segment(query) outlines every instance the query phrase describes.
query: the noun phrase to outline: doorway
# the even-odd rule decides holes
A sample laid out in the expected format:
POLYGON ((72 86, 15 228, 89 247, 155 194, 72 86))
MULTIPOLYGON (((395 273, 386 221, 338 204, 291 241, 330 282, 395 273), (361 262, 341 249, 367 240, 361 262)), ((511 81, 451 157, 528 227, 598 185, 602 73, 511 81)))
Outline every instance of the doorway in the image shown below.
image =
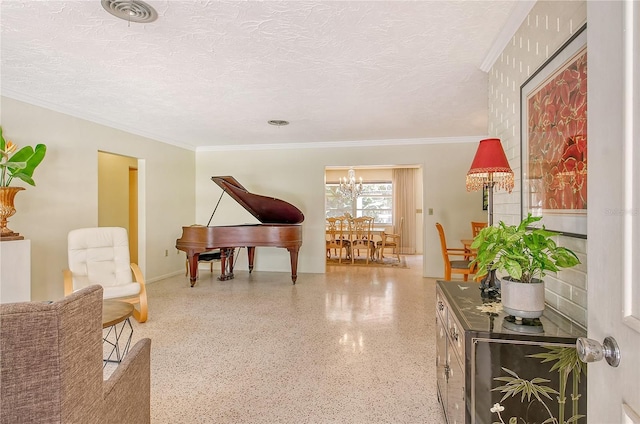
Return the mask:
POLYGON ((135 263, 139 263, 139 257, 138 222, 139 218, 138 209, 138 159, 111 153, 98 151, 98 226, 105 227, 109 226, 126 228, 129 238, 130 260, 135 263))
MULTIPOLYGON (((375 217, 374 228, 381 229, 388 233, 393 233, 399 226, 400 218, 403 218, 404 238, 400 251, 400 255, 422 255, 423 237, 423 215, 422 211, 423 195, 423 184, 422 167, 418 165, 387 166, 379 165, 369 166, 325 166, 325 217, 346 216, 371 216, 375 217), (355 200, 349 198, 346 202, 342 197, 339 183, 347 178, 352 170, 355 174, 356 184, 362 187, 362 191, 355 200)), ((374 239, 378 240, 380 236, 374 235, 374 239)), ((331 236, 325 234, 325 238, 331 236)))

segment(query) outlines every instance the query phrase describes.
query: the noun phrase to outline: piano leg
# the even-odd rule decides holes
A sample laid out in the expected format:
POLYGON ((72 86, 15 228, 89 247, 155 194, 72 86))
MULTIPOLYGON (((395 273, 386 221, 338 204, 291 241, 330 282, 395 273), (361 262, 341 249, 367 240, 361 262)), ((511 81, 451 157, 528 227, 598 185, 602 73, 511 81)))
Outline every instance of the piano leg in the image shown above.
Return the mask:
POLYGON ((288 247, 287 250, 288 250, 290 254, 291 268, 291 276, 293 284, 295 285, 297 278, 297 267, 298 257, 299 247, 288 247))
POLYGON ((224 281, 229 280, 234 278, 233 270, 234 266, 234 248, 220 248, 221 256, 221 274, 218 278, 219 281, 224 281))
POLYGON ((228 263, 227 269, 227 273, 230 274, 232 279, 234 278, 235 257, 235 248, 228 248, 227 256, 229 260, 228 263))
POLYGON ((199 253, 193 253, 189 252, 188 254, 187 252, 188 257, 190 276, 190 284, 192 288, 195 284, 198 276, 198 265, 199 253))
POLYGON ((248 259, 249 273, 251 273, 254 267, 254 266, 255 246, 247 246, 248 259))

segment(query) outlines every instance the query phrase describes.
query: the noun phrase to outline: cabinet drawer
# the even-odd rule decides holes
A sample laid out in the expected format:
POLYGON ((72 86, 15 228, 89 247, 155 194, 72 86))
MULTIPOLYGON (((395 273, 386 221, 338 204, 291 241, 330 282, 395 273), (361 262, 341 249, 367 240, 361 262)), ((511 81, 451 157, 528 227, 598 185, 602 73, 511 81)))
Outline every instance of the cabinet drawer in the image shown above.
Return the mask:
POLYGON ((453 424, 465 424, 466 397, 465 392, 465 385, 464 362, 460 361, 451 353, 450 358, 448 374, 447 397, 447 411, 448 423, 453 424))
POLYGON ((451 344, 454 348, 456 354, 460 360, 464 360, 465 357, 464 352, 464 331, 459 323, 455 317, 455 315, 449 311, 447 315, 447 330, 451 344))
POLYGON ((440 317, 442 321, 442 322, 446 324, 448 308, 448 306, 446 302, 443 297, 442 293, 438 289, 436 292, 436 312, 440 317))

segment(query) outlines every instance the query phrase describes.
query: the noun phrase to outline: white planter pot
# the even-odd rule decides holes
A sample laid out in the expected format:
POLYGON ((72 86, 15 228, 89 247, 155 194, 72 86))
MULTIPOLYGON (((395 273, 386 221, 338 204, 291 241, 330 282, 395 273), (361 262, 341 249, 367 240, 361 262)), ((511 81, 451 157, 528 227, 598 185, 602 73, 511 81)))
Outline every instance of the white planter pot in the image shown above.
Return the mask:
POLYGON ((535 279, 533 283, 524 283, 510 280, 505 278, 501 278, 501 301, 504 311, 510 315, 521 318, 537 318, 541 316, 545 308, 545 298, 544 281, 535 279))

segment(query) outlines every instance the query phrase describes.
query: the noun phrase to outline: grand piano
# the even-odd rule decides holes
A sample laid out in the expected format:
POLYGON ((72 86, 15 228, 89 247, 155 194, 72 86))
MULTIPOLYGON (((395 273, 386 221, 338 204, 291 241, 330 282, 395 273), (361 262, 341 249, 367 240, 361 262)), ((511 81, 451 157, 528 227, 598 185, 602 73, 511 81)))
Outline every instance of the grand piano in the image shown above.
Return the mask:
POLYGON ((246 247, 248 252, 249 272, 253 270, 255 248, 264 246, 285 248, 289 251, 291 263, 291 277, 294 285, 297 279, 297 265, 299 249, 302 243, 302 228, 300 224, 304 219, 303 213, 296 207, 280 199, 250 193, 234 178, 230 176, 215 176, 210 178, 226 193, 235 200, 260 221, 260 224, 252 224, 221 226, 182 226, 182 236, 176 240, 176 249, 186 251, 189 263, 191 288, 196 284, 199 254, 214 249, 220 249, 221 273, 218 279, 222 281, 233 279, 234 257, 235 248, 246 247))

